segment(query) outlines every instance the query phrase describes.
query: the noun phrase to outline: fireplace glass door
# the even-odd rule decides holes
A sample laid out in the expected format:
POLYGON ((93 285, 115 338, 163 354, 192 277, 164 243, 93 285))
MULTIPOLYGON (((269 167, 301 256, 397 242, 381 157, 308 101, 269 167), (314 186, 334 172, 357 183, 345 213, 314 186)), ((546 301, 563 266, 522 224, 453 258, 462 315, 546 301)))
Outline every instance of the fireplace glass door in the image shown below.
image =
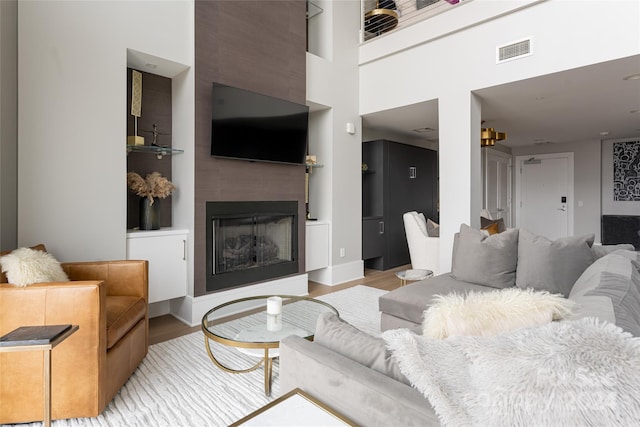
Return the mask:
POLYGON ((256 215, 256 216, 213 219, 213 228, 215 247, 213 255, 214 274, 218 274, 263 267, 293 261, 292 233, 294 222, 294 215, 256 215))
POLYGON ((292 275, 299 272, 298 248, 299 240, 298 229, 300 225, 297 201, 211 201, 206 203, 207 222, 206 227, 207 292, 212 292, 237 287, 292 275))

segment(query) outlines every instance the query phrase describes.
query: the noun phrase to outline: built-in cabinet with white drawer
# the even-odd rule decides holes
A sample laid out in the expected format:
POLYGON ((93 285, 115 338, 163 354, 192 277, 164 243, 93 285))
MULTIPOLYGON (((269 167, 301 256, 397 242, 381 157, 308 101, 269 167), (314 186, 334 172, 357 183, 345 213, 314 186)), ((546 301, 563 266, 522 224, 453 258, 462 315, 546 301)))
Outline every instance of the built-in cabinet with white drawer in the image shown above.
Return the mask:
POLYGON ((127 233, 127 259, 143 259, 149 261, 149 303, 153 303, 186 296, 187 290, 187 244, 188 230, 161 229, 150 231, 131 231, 127 233))
POLYGON ((329 223, 322 221, 307 221, 306 226, 305 269, 307 272, 317 270, 321 268, 325 268, 329 266, 329 223))

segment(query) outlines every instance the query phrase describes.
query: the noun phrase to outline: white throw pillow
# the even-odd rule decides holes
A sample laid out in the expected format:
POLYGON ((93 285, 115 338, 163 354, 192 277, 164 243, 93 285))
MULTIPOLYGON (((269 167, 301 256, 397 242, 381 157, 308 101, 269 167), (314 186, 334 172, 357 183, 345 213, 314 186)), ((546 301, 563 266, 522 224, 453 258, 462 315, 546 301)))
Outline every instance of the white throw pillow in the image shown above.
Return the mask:
POLYGON ((452 336, 491 336, 523 327, 540 325, 561 319, 571 314, 574 303, 558 294, 551 294, 546 291, 538 291, 513 287, 487 292, 476 292, 470 291, 466 296, 454 293, 443 296, 437 294, 434 304, 424 312, 423 335, 438 339, 442 339, 452 336))
POLYGON ((43 251, 26 248, 19 248, 4 256, 0 257, 0 264, 3 272, 5 272, 9 283, 18 286, 23 287, 31 284, 45 282, 60 282, 69 281, 68 277, 57 260, 50 254, 43 251))

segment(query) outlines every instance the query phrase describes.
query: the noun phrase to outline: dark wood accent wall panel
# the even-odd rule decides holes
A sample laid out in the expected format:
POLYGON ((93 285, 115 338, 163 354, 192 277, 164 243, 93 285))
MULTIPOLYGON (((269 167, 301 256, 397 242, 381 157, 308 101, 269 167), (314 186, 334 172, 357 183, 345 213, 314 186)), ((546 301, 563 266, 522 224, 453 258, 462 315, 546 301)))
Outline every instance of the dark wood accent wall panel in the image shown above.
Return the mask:
MULTIPOLYGON (((158 135, 157 141, 158 145, 172 147, 172 84, 171 79, 138 70, 142 73, 142 102, 141 115, 138 119, 138 135, 144 137, 146 145, 151 145, 153 141, 152 127, 156 123, 158 132, 165 135, 158 135)), ((127 171, 136 172, 144 178, 151 172, 158 172, 172 181, 172 167, 171 156, 165 156, 161 159, 150 153, 130 152, 127 157, 127 171)), ((127 229, 139 227, 139 210, 140 197, 128 191, 127 208, 127 229)), ((170 227, 172 223, 172 207, 171 196, 165 199, 158 199, 160 204, 160 227, 170 227)), ((131 68, 127 68, 127 136, 134 136, 134 119, 131 113, 131 68)))
POLYGON ((206 294, 206 242, 205 205, 207 201, 226 201, 298 200, 299 220, 299 273, 304 272, 305 216, 304 166, 288 165, 215 158, 210 157, 212 81, 304 104, 306 100, 306 2, 302 0, 262 0, 258 1, 195 1, 195 213, 194 240, 194 295, 199 296, 206 294))

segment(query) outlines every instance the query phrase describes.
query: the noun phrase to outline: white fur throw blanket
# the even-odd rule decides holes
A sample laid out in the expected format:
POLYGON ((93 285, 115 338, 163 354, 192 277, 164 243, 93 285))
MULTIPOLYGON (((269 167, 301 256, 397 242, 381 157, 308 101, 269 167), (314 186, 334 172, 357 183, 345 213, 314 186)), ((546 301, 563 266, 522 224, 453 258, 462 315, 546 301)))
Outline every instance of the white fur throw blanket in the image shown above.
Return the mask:
POLYGON ((490 337, 472 336, 461 336, 440 340, 417 335, 406 329, 388 330, 382 335, 404 374, 419 391, 430 401, 443 424, 447 426, 617 426, 637 425, 640 418, 640 338, 635 338, 613 324, 600 322, 592 317, 578 320, 555 322, 540 326, 524 328, 490 337))
POLYGON ((452 293, 445 295, 436 295, 432 304, 424 313, 423 330, 423 335, 434 338, 443 339, 449 336, 464 335, 479 335, 488 336, 514 330, 522 327, 540 325, 564 318, 570 314, 575 303, 559 294, 551 294, 546 291, 536 291, 530 288, 526 289, 512 287, 485 292, 477 292, 471 291, 463 295, 452 293))

